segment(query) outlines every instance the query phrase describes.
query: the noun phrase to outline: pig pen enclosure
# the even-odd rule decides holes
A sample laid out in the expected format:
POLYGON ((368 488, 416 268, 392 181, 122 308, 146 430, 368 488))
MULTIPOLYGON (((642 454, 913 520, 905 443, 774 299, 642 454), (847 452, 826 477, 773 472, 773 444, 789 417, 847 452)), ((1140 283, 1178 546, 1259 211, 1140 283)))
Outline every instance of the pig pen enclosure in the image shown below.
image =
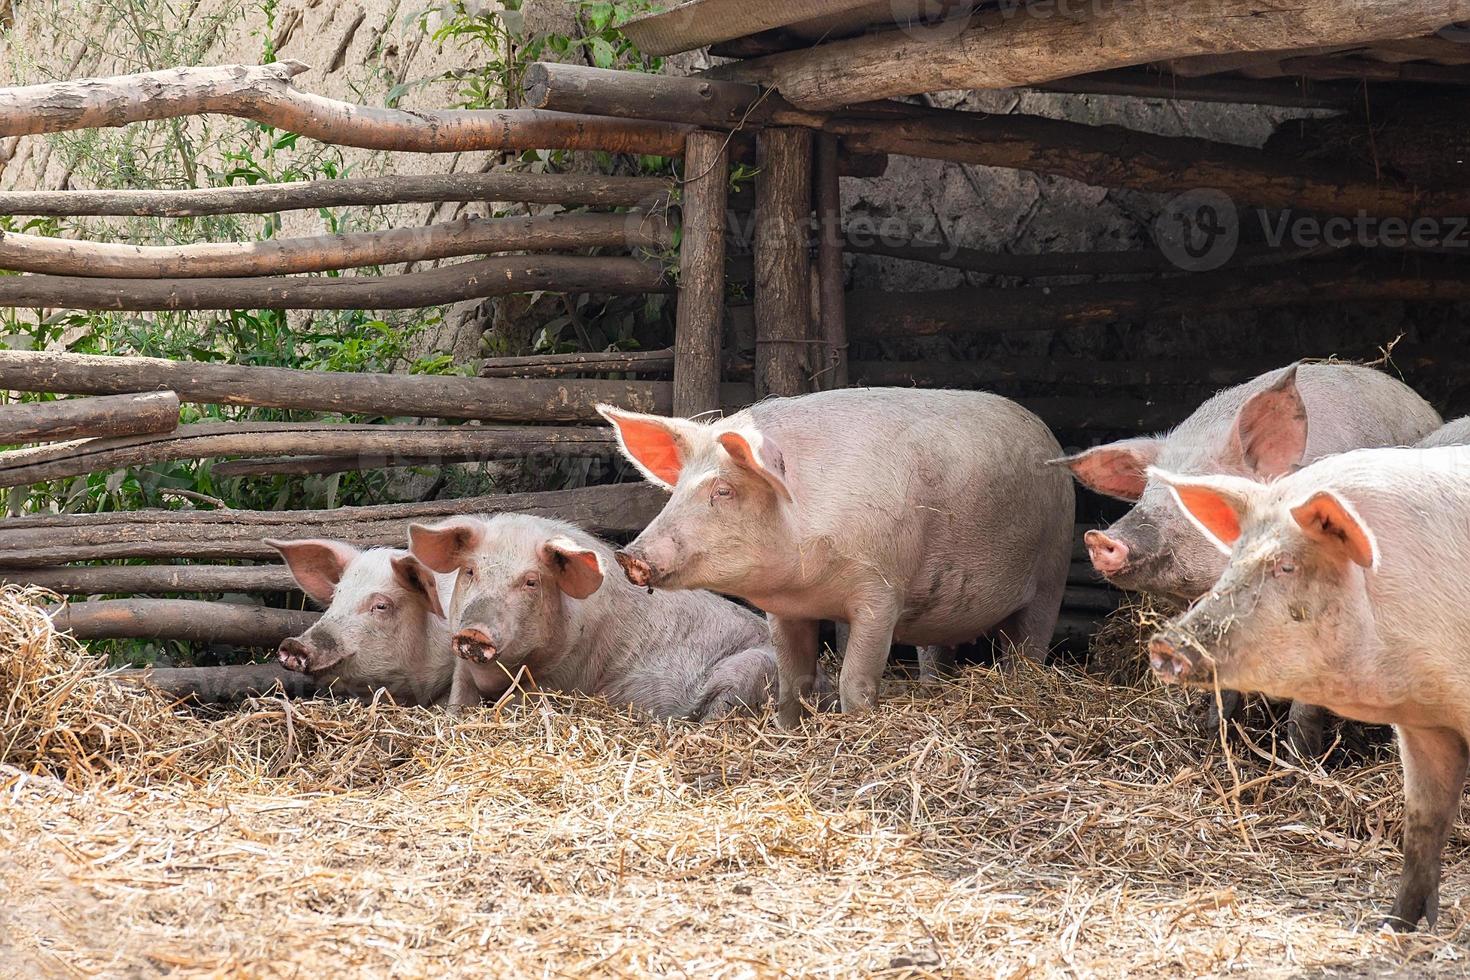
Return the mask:
MULTIPOLYGON (((540 211, 372 231, 187 244, 88 241, 0 228, 2 306, 41 311, 387 310, 544 293, 673 297, 668 346, 490 356, 459 374, 350 373, 39 349, 0 349, 0 390, 36 395, 0 409, 2 452, 0 488, 202 459, 230 480, 523 460, 548 471, 617 455, 595 404, 695 417, 764 398, 856 385, 986 388, 1017 399, 1074 448, 1173 426, 1213 391, 1302 357, 1369 361, 1401 376, 1447 417, 1470 410, 1461 336, 1469 207, 1469 3, 1306 2, 1287 8, 1242 0, 1077 7, 889 2, 693 0, 628 20, 621 32, 649 56, 707 49, 713 66, 693 77, 537 61, 519 74, 521 108, 425 112, 342 103, 300 89, 301 63, 200 67, 0 89, 0 148, 52 133, 225 113, 322 143, 413 153, 503 152, 506 164, 475 174, 356 177, 238 186, 0 191, 0 216, 194 216, 338 210, 403 202, 510 202, 540 211), (874 226, 865 189, 915 159, 1018 172, 1106 192, 1145 218, 1149 234, 1096 249, 981 247, 874 226), (1262 146, 1073 119, 1094 98, 1123 106, 1264 106, 1280 120, 1262 146), (279 410, 288 421, 194 421, 197 404, 279 410), (526 150, 560 151, 588 164, 532 173, 512 164, 526 150), (628 176, 616 163, 635 156, 679 159, 678 177, 628 176), (982 112, 954 92, 1013 93, 982 112)), ((315 969, 410 975, 1342 975, 1464 973, 1470 886, 1463 830, 1451 837, 1439 927, 1410 937, 1376 930, 1397 870, 1402 783, 1392 747, 1347 729, 1323 762, 1288 759, 1263 706, 1221 746, 1199 730, 1197 705, 1146 680, 1138 642, 1152 614, 1096 580, 1079 535, 1117 512, 1085 493, 1053 666, 1004 672, 980 665, 933 689, 894 674, 873 717, 820 716, 789 732, 766 716, 711 725, 655 724, 596 701, 548 698, 466 714, 340 699, 272 666, 244 663, 117 672, 83 644, 142 638, 261 653, 315 621, 266 539, 333 538, 363 546, 401 544, 408 521, 506 510, 562 517, 615 540, 633 537, 663 504, 661 492, 608 465, 583 485, 316 509, 250 510, 176 490, 169 509, 27 512, 17 491, 0 540, 0 974, 292 974, 315 969)))

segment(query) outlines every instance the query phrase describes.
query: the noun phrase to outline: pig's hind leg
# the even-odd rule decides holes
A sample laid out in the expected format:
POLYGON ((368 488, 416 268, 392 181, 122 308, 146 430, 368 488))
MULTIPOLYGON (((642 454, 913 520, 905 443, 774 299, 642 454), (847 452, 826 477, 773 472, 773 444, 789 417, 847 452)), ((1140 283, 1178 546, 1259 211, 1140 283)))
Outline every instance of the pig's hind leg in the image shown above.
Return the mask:
POLYGON ((956 672, 956 661, 957 647, 945 645, 929 645, 917 647, 917 656, 920 681, 929 685, 954 676, 956 672))
POLYGON ((1458 733, 1445 729, 1402 728, 1398 730, 1405 781, 1404 865, 1394 905, 1386 924, 1399 931, 1412 930, 1423 917, 1432 928, 1438 915, 1442 850, 1457 815, 1467 770, 1467 745, 1458 733))
POLYGON ((797 726, 805 712, 804 701, 811 702, 818 691, 820 670, 818 663, 818 635, 819 621, 815 620, 770 616, 769 620, 772 637, 777 653, 778 701, 778 719, 781 726, 789 728, 797 726))
POLYGON ((714 721, 735 713, 757 713, 770 701, 776 681, 777 667, 775 652, 769 648, 760 647, 746 649, 727 656, 714 667, 700 691, 695 706, 689 715, 691 721, 714 721))

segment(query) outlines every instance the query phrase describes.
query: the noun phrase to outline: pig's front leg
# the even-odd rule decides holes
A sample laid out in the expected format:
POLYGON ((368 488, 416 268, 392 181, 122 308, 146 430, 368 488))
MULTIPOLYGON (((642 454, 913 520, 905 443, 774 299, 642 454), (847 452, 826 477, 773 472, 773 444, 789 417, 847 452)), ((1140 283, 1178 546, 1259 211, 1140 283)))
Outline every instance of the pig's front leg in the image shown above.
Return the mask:
POLYGON ((813 701, 818 679, 818 620, 795 619, 773 615, 769 617, 772 637, 777 653, 778 703, 778 720, 781 726, 789 728, 797 726, 805 713, 803 699, 813 701))
POLYGON ((479 706, 481 702, 481 695, 473 677, 470 666, 466 661, 460 660, 455 663, 448 703, 448 708, 451 713, 458 714, 463 712, 466 708, 479 706))
POLYGON ((1400 728, 1398 732, 1405 779, 1405 823, 1403 844, 1404 864, 1396 899, 1386 924, 1399 931, 1412 930, 1423 917, 1432 927, 1437 919, 1442 850, 1458 811, 1467 769, 1467 745, 1459 734, 1445 729, 1400 728))
POLYGON ((839 677, 839 693, 841 709, 844 713, 865 712, 876 706, 879 684, 888 661, 898 616, 898 608, 889 601, 871 602, 859 604, 850 614, 850 630, 839 677))

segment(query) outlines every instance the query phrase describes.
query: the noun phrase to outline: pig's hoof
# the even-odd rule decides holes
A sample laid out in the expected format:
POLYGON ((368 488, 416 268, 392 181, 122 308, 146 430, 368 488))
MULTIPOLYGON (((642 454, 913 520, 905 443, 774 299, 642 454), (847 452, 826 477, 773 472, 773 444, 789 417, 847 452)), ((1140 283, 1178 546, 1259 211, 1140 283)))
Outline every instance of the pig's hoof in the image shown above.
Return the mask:
POLYGON ((452 642, 454 651, 461 659, 478 664, 489 664, 494 658, 497 651, 495 645, 483 632, 473 629, 464 629, 455 635, 452 642))
POLYGON ((1304 760, 1321 758, 1325 742, 1326 710, 1319 707, 1299 703, 1293 703, 1290 711, 1287 729, 1288 743, 1298 756, 1304 760))
POLYGON ((1226 725, 1239 717, 1243 701, 1242 695, 1232 691, 1220 691, 1218 705, 1216 701, 1215 692, 1206 692, 1196 711, 1196 725, 1201 735, 1211 738, 1217 737, 1221 730, 1222 716, 1226 725))

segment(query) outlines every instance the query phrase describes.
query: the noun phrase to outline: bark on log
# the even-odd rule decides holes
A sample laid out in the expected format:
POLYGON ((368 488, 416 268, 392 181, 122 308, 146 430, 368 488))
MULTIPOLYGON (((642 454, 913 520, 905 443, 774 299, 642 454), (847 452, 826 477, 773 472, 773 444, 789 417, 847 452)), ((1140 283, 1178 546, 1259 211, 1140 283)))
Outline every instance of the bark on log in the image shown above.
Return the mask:
POLYGON ((284 639, 305 632, 321 615, 315 612, 286 610, 219 602, 173 599, 115 599, 67 604, 51 613, 57 631, 68 632, 79 640, 133 638, 167 639, 201 643, 216 643, 247 647, 274 648, 284 639))
POLYGON ((819 390, 848 387, 847 345, 841 197, 836 162, 838 138, 830 133, 819 133, 817 137, 815 160, 815 199, 818 232, 816 273, 818 280, 818 333, 822 343, 814 379, 819 390))
POLYGON ((651 177, 609 177, 598 175, 544 175, 494 171, 480 174, 409 175, 177 190, 85 190, 0 192, 0 214, 58 216, 129 216, 182 217, 229 214, 261 214, 292 210, 453 201, 478 201, 644 208, 656 212, 669 198, 672 186, 667 179, 651 177))
POLYGON ((480 460, 524 457, 613 456, 617 446, 609 428, 596 428, 356 425, 327 423, 202 423, 181 426, 166 435, 102 438, 0 452, 0 488, 181 459, 198 459, 232 455, 295 455, 304 453, 384 460, 400 455, 425 456, 445 455, 480 460))
POLYGON ((447 453, 429 456, 419 456, 396 454, 375 454, 351 456, 304 455, 269 458, 248 457, 220 462, 213 466, 211 472, 216 478, 227 478, 290 475, 314 475, 407 467, 435 467, 452 464, 482 462, 481 456, 447 453))
POLYGON ((488 358, 482 364, 479 376, 497 378, 548 378, 607 373, 667 374, 674 368, 674 353, 672 349, 631 352, 587 352, 488 358))
POLYGON ((673 415, 687 418, 720 409, 720 375, 725 293, 724 263, 729 171, 725 137, 721 133, 701 131, 689 136, 684 165, 679 290, 674 344, 673 415))
POLYGON ((0 445, 94 437, 123 436, 172 432, 179 424, 179 398, 171 391, 150 392, 10 405, 0 408, 0 445))
POLYGON ((824 109, 866 100, 944 90, 1028 86, 1097 71, 1195 55, 1362 43, 1432 33, 1449 23, 1470 18, 1470 0, 1446 0, 1431 4, 1407 5, 1398 0, 1316 0, 1286 5, 1263 3, 1259 0, 1174 0, 1160 7, 1119 0, 1072 11, 1069 16, 1040 17, 1010 8, 975 15, 939 44, 934 31, 895 30, 826 44, 723 67, 718 75, 773 85, 789 102, 806 109, 824 109))
POLYGON ((811 192, 812 134, 807 129, 773 128, 762 131, 757 137, 758 162, 756 222, 754 248, 757 287, 755 295, 756 339, 756 397, 798 395, 809 388, 809 348, 812 343, 809 246, 811 215, 811 192))
POLYGON ((199 593, 260 593, 298 590, 295 581, 285 565, 216 566, 212 565, 125 565, 16 568, 0 570, 0 582, 41 587, 59 594, 89 595, 199 593))
POLYGON ((335 277, 277 277, 246 279, 137 280, 36 275, 0 276, 0 306, 55 309, 144 311, 254 309, 403 309, 436 306, 463 301, 530 291, 640 293, 670 291, 660 263, 632 258, 553 256, 500 256, 403 275, 335 277))
POLYGON ((326 696, 342 686, 318 681, 308 675, 290 671, 277 664, 250 664, 238 666, 212 667, 128 669, 109 672, 103 676, 117 683, 155 689, 173 698, 204 704, 232 703, 255 697, 263 697, 279 692, 293 698, 308 698, 326 696))
POLYGON ((1325 80, 1353 79, 1366 81, 1444 86, 1470 86, 1470 69, 1463 66, 1447 66, 1412 63, 1390 63, 1354 58, 1322 57, 1298 57, 1284 59, 1276 67, 1282 74, 1325 80))
POLYGON ((658 55, 673 54, 822 17, 845 14, 861 5, 851 0, 789 0, 779 3, 752 3, 747 0, 692 0, 629 21, 620 28, 641 51, 658 55))
POLYGON ((262 540, 318 537, 346 541, 361 547, 402 545, 408 522, 436 520, 462 514, 527 513, 571 521, 596 534, 622 538, 637 533, 663 507, 668 494, 646 482, 563 491, 509 494, 420 503, 351 507, 312 511, 140 511, 69 515, 37 515, 10 519, 0 525, 0 567, 31 567, 72 562, 131 559, 274 560, 280 556, 262 540))
POLYGON ((347 234, 171 246, 136 246, 27 235, 0 230, 0 269, 63 276, 133 279, 278 276, 513 251, 551 251, 603 248, 631 250, 667 248, 671 238, 664 219, 646 214, 566 214, 501 218, 464 218, 444 223, 347 234))
POLYGON ((755 85, 707 78, 670 76, 597 68, 572 64, 539 62, 529 65, 523 76, 524 104, 530 108, 604 116, 686 122, 726 130, 769 123, 779 116, 784 124, 809 124, 821 118, 810 113, 800 113, 778 96, 755 85))
POLYGON ((261 66, 186 67, 146 73, 0 89, 0 137, 126 125, 130 123, 212 113, 236 116, 335 145, 411 152, 521 151, 535 149, 587 150, 678 157, 692 126, 523 110, 408 111, 365 106, 333 100, 297 90, 291 80, 309 67, 290 60, 261 66))

